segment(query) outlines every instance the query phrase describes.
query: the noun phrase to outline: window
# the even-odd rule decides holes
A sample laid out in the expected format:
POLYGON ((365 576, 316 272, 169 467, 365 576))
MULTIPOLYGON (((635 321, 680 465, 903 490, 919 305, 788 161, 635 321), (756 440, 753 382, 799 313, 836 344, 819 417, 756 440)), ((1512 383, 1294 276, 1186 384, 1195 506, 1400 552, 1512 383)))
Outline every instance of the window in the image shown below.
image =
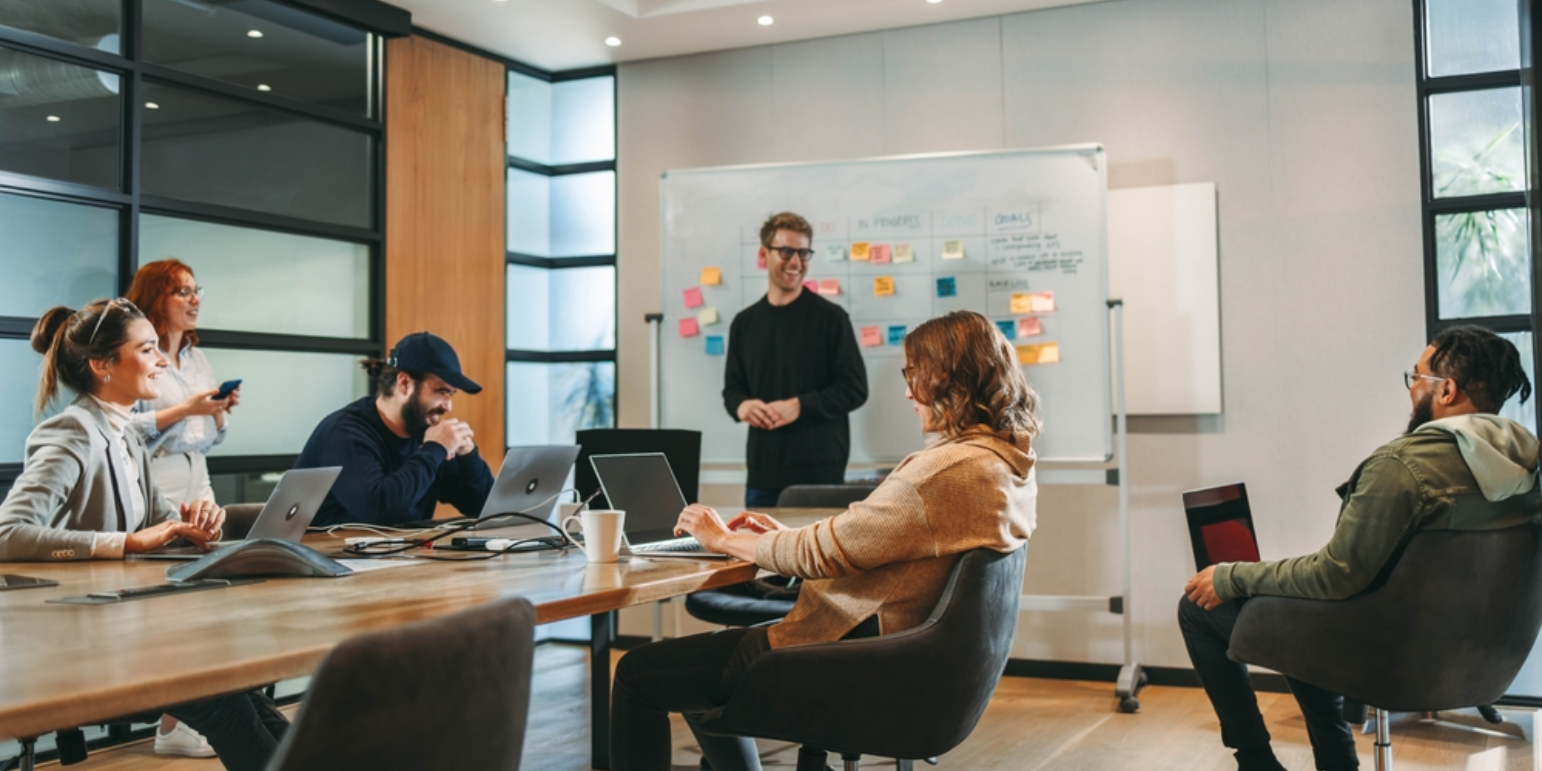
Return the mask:
POLYGON ((616 206, 614 76, 609 72, 570 78, 510 70, 508 78, 507 266, 507 405, 508 445, 572 442, 577 430, 615 425, 616 266, 616 206))
MULTIPOLYGON (((380 92, 380 36, 274 0, 138 0, 64 0, 0 2, 0 67, 14 87, 0 87, 0 268, 0 384, 11 397, 0 411, 0 488, 18 474, 41 360, 26 341, 38 316, 54 304, 73 307, 126 292, 138 266, 173 256, 190 265, 206 291, 199 336, 218 377, 243 378, 243 400, 226 441, 210 453, 211 472, 240 480, 289 467, 320 416, 367 392, 357 359, 382 351, 380 92)), ((231 487, 261 492, 262 484, 231 487)))

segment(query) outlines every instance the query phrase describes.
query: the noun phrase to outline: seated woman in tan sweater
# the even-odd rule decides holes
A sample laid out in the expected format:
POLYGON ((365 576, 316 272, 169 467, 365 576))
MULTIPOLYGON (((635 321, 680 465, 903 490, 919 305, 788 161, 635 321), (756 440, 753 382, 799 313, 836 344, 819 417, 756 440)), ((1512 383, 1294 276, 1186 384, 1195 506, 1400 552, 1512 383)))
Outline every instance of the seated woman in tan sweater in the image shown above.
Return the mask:
MULTIPOLYGON (((726 524, 712 508, 695 504, 682 512, 677 531, 692 534, 708 548, 748 560, 777 573, 806 579, 793 611, 770 627, 738 628, 644 645, 623 657, 617 669, 612 707, 611 760, 615 771, 662 771, 671 765, 669 712, 697 713, 726 703, 742 676, 760 655, 775 647, 902 631, 921 624, 931 612, 958 557, 966 551, 985 547, 1005 553, 1024 547, 1035 525, 1036 482, 1031 442, 1039 430, 1037 398, 1017 363, 1014 350, 991 322, 975 312, 958 311, 925 322, 905 337, 905 387, 927 439, 926 448, 905 458, 870 496, 840 514, 807 527, 790 529, 765 514, 744 511, 726 524)), ((704 753, 716 771, 759 771, 753 739, 698 735, 704 753)))

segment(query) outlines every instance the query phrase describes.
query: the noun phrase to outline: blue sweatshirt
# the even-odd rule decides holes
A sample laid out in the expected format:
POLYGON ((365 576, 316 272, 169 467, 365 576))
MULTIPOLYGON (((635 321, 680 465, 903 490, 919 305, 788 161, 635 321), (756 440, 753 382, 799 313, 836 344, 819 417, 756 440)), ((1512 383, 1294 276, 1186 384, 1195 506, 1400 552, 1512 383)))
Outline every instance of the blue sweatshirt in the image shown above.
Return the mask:
POLYGON ((478 517, 493 484, 493 476, 478 451, 446 461, 447 448, 435 442, 418 443, 415 439, 398 437, 380 419, 373 395, 359 399, 328 416, 316 427, 299 457, 295 468, 339 466, 343 468, 314 521, 315 527, 346 523, 394 524, 432 518, 437 502, 450 503, 466 516, 478 517))

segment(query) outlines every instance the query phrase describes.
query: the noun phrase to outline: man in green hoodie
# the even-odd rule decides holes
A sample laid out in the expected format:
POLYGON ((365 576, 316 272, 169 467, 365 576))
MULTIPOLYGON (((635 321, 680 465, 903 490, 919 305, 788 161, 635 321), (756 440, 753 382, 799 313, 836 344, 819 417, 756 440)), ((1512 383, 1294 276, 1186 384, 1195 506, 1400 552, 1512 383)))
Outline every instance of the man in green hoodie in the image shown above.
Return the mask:
MULTIPOLYGON (((1239 610, 1248 597, 1265 595, 1339 601, 1367 591, 1386 577, 1404 540, 1417 530, 1496 530, 1538 521, 1542 495, 1537 486, 1538 440, 1526 427, 1495 414, 1513 394, 1524 403, 1532 391, 1514 344, 1489 331, 1468 325, 1440 332, 1404 378, 1413 407, 1407 433, 1376 449, 1337 490, 1343 504, 1330 542, 1317 553, 1272 562, 1224 563, 1207 568, 1188 580, 1177 614, 1190 658, 1220 721, 1223 743, 1235 751, 1239 771, 1284 771, 1275 756, 1244 665, 1228 660, 1226 653, 1239 610)), ((1341 715, 1342 697, 1291 678, 1289 684, 1304 715, 1318 770, 1345 771, 1359 767, 1351 729, 1341 715)))

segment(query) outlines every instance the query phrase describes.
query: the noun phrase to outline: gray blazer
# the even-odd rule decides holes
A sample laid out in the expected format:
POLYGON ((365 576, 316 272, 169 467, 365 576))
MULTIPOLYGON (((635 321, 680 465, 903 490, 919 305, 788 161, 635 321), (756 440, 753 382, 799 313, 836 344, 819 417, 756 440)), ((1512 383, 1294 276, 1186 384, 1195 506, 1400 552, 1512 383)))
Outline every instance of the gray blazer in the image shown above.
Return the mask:
POLYGON ((57 415, 38 424, 27 437, 23 470, 0 506, 0 561, 53 561, 90 559, 95 532, 123 532, 131 504, 129 484, 139 485, 146 505, 145 527, 179 517, 177 509, 159 492, 150 475, 150 458, 141 433, 131 425, 125 432, 125 442, 139 473, 132 479, 110 451, 112 430, 100 406, 89 396, 81 396, 57 415))

